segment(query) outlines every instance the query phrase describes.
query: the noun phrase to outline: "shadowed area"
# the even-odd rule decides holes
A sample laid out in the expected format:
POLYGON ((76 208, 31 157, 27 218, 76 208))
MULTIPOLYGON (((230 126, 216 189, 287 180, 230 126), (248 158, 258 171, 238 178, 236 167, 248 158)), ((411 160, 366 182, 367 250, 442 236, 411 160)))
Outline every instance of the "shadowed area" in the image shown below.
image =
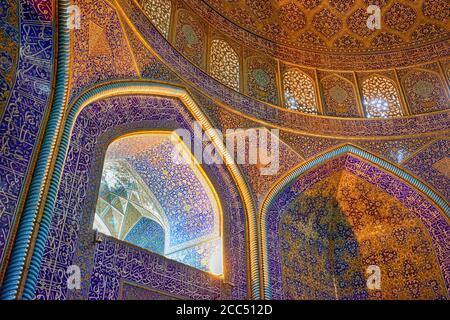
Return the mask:
POLYGON ((298 179, 278 195, 270 210, 269 223, 278 223, 278 227, 269 229, 269 262, 270 278, 274 298, 285 299, 445 299, 447 295, 446 287, 437 258, 434 251, 430 235, 426 228, 416 215, 400 201, 358 175, 362 175, 362 169, 356 174, 347 168, 348 164, 342 160, 330 163, 322 168, 323 172, 310 173, 317 182, 309 186, 306 178, 298 179), (368 287, 367 281, 372 273, 368 271, 370 266, 380 267, 381 288, 368 287))

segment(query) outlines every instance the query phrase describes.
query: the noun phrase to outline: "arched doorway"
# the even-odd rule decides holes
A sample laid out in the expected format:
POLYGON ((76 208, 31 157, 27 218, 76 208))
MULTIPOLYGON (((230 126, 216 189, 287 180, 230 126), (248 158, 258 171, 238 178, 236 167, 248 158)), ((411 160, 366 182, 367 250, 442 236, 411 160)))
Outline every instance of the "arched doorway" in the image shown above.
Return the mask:
MULTIPOLYGON (((48 239, 44 231, 38 235, 45 239, 45 252, 40 270, 37 275, 38 282, 35 297, 39 299, 119 299, 128 297, 128 293, 139 289, 143 299, 156 293, 166 298, 190 298, 194 299, 245 298, 253 296, 252 292, 258 292, 258 281, 254 276, 257 266, 250 268, 249 251, 255 256, 255 241, 249 240, 255 233, 252 227, 254 217, 248 191, 242 182, 239 170, 234 164, 226 160, 224 164, 205 164, 201 166, 217 192, 224 214, 223 225, 223 277, 219 278, 203 271, 194 269, 111 238, 96 234, 92 229, 105 154, 109 143, 124 135, 148 130, 171 131, 181 128, 191 132, 194 121, 198 121, 206 132, 211 126, 199 108, 182 89, 163 85, 136 82, 128 84, 122 83, 111 84, 101 88, 96 88, 80 97, 71 108, 66 124, 61 151, 57 158, 64 161, 54 179, 57 192, 49 195, 51 201, 47 201, 46 210, 51 210, 52 200, 55 205, 51 223, 42 225, 41 229, 49 228, 48 239), (71 265, 79 265, 82 273, 81 290, 75 292, 67 290, 65 283, 67 279, 66 268, 71 265)), ((231 157, 223 152, 225 148, 219 148, 223 158, 231 157)), ((31 279, 27 284, 32 289, 31 279)))
POLYGON ((270 191, 263 204, 260 220, 264 294, 266 298, 281 299, 431 299, 448 298, 449 278, 446 259, 448 252, 449 208, 445 201, 420 181, 389 163, 353 146, 347 145, 332 150, 296 168, 282 178, 270 191), (377 288, 367 283, 373 279, 374 267, 380 271, 381 287, 377 288))

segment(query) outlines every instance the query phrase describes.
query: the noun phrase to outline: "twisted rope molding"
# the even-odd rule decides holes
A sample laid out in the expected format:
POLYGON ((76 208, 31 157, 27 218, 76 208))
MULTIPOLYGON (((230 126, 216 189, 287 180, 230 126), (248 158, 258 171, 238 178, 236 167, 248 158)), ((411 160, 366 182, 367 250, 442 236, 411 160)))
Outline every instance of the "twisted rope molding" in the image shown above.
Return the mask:
POLYGON ((205 115, 185 90, 179 87, 151 82, 131 81, 122 81, 99 86, 87 91, 78 98, 74 104, 70 107, 64 120, 59 147, 57 151, 54 169, 49 184, 48 194, 44 204, 43 215, 34 252, 29 275, 26 280, 23 297, 25 299, 32 299, 37 285, 40 264, 41 264, 50 226, 59 185, 75 121, 83 108, 92 103, 99 100, 122 95, 154 95, 178 98, 201 125, 223 158, 237 186, 245 206, 248 236, 248 246, 250 265, 250 277, 251 298, 260 299, 260 290, 259 275, 257 230, 255 206, 251 196, 250 190, 242 174, 217 133, 212 128, 210 123, 205 115))
POLYGON ((272 299, 272 291, 270 287, 270 279, 267 250, 268 250, 267 235, 267 215, 270 207, 277 195, 287 188, 299 177, 311 169, 320 165, 333 158, 347 154, 352 154, 360 157, 378 166, 402 180, 407 182, 430 198, 447 216, 450 216, 450 205, 439 195, 424 183, 398 167, 359 148, 352 145, 344 145, 323 154, 295 168, 276 183, 268 193, 263 202, 258 219, 258 229, 260 236, 259 242, 261 255, 261 273, 262 295, 263 299, 272 299))

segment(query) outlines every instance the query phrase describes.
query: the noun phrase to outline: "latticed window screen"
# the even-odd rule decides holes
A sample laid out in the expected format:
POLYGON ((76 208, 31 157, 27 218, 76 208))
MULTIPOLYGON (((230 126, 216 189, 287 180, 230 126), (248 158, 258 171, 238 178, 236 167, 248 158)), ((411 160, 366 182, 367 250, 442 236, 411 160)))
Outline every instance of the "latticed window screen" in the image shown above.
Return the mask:
POLYGON ((240 68, 239 61, 239 57, 235 51, 225 40, 216 39, 212 41, 211 49, 210 64, 210 71, 211 75, 224 84, 238 91, 239 91, 239 83, 240 73, 239 75, 240 68))
POLYGON ((313 81, 305 74, 299 70, 295 69, 290 69, 284 73, 283 80, 285 103, 285 107, 289 109, 296 110, 306 113, 314 114, 318 114, 317 107, 317 103, 313 81))
POLYGON ((364 80, 362 85, 363 99, 363 103, 367 117, 372 118, 386 118, 402 116, 403 115, 401 106, 396 88, 392 80, 376 75, 374 75, 364 80))
POLYGON ((145 13, 156 27, 164 36, 164 37, 168 38, 169 32, 171 12, 171 0, 143 0, 142 6, 145 13))

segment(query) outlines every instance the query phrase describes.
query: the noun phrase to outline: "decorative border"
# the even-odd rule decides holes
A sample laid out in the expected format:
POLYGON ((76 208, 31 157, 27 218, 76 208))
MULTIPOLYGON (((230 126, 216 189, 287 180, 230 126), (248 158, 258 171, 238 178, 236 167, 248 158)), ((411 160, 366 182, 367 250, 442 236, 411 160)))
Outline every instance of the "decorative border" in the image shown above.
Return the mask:
MULTIPOLYGON (((68 118, 63 122, 63 114, 67 99, 67 89, 69 70, 69 52, 70 34, 65 23, 68 17, 67 12, 68 0, 59 0, 58 5, 59 12, 58 35, 58 64, 57 68, 55 94, 41 149, 39 154, 36 168, 32 178, 23 213, 20 223, 3 286, 2 298, 13 299, 19 296, 20 282, 23 277, 27 255, 33 250, 29 246, 35 246, 25 284, 24 298, 29 298, 33 295, 39 271, 52 213, 52 207, 47 199, 45 203, 40 226, 35 241, 31 241, 36 223, 40 218, 39 214, 43 196, 48 186, 48 197, 54 201, 58 187, 60 175, 53 176, 49 179, 54 153, 60 137, 62 146, 57 150, 54 172, 59 172, 64 164, 64 156, 68 141, 66 133, 67 124, 72 116, 76 118, 77 112, 73 113, 71 108, 68 118), (60 135, 61 123, 64 123, 64 132, 60 135)), ((250 108, 262 107, 257 111, 262 119, 270 118, 272 122, 284 123, 301 127, 313 118, 307 117, 299 121, 293 117, 279 116, 277 111, 267 105, 249 102, 250 108)), ((252 210, 249 219, 253 224, 253 228, 250 228, 251 250, 257 257, 258 247, 253 238, 256 234, 255 210, 248 188, 238 168, 236 173, 245 189, 244 198, 247 197, 252 210)), ((426 125, 416 123, 411 124, 411 120, 421 119, 425 120, 430 119, 443 125, 448 124, 448 111, 428 116, 401 119, 400 124, 419 127, 424 131, 430 131, 426 125)), ((257 275, 258 261, 251 256, 252 265, 251 270, 252 276, 257 275)), ((177 88, 181 92, 173 94, 184 102, 183 95, 189 97, 187 91, 177 88)), ((252 292, 259 292, 254 288, 259 288, 259 281, 257 277, 252 279, 252 292)), ((237 98, 233 96, 230 101, 222 100, 233 106, 237 98)), ((321 119, 324 123, 324 127, 330 127, 328 119, 321 119)), ((338 131, 343 130, 345 126, 345 122, 337 126, 338 131)), ((148 94, 150 93, 141 87, 142 91, 136 90, 140 94, 148 94)), ((184 98, 187 100, 195 104, 191 98, 184 98)), ((364 124, 371 122, 363 118, 364 124)), ((187 102, 185 104, 188 108, 192 112, 187 102)), ((247 101, 243 101, 242 105, 246 105, 247 101)), ((96 94, 102 94, 100 89, 96 94)), ((199 111, 205 120, 205 115, 199 111)), ((134 85, 137 83, 127 82, 134 85)), ((104 84, 103 88, 109 86, 104 84)), ((99 89, 94 87, 93 91, 99 89)))
POLYGON ((37 245, 40 249, 33 252, 32 259, 34 268, 26 280, 23 299, 32 299, 36 288, 39 272, 39 268, 42 262, 45 244, 48 235, 59 185, 71 135, 76 118, 84 107, 98 100, 121 95, 154 95, 178 98, 186 107, 192 115, 202 126, 203 130, 209 134, 211 140, 223 158, 232 177, 236 184, 244 203, 248 228, 251 297, 255 299, 259 299, 260 284, 259 277, 258 250, 256 216, 256 209, 248 186, 242 174, 220 138, 214 130, 205 115, 184 89, 170 85, 138 81, 122 81, 95 87, 81 95, 68 110, 68 114, 64 119, 64 125, 60 139, 60 144, 56 154, 55 166, 49 182, 48 196, 44 201, 43 215, 38 234, 37 245))
MULTIPOLYGON (((33 141, 25 141, 32 145, 27 151, 23 140, 20 144, 26 156, 24 166, 26 175, 24 184, 28 182, 31 175, 29 171, 37 156, 36 165, 26 198, 23 211, 18 223, 15 239, 10 233, 9 240, 14 239, 11 252, 3 281, 0 299, 8 300, 18 298, 26 261, 30 248, 35 244, 31 241, 35 224, 38 214, 37 200, 43 191, 44 181, 48 172, 49 159, 55 140, 54 132, 58 125, 64 104, 64 99, 68 77, 67 70, 69 34, 62 32, 66 27, 68 0, 60 0, 59 5, 59 30, 61 34, 58 38, 58 63, 56 74, 52 74, 53 64, 45 59, 45 41, 51 38, 43 38, 46 34, 46 28, 50 28, 54 39, 55 28, 53 23, 55 1, 19 1, 21 40, 20 46, 19 69, 16 74, 16 82, 7 107, 16 104, 19 108, 31 101, 35 102, 30 107, 35 113, 36 117, 34 126, 38 127, 33 141), (29 70, 37 69, 42 78, 49 76, 50 80, 47 88, 45 80, 35 83, 30 79, 29 70), (47 103, 53 98, 51 112, 47 115, 47 103), (37 140, 41 137, 44 132, 43 141, 39 153, 35 152, 40 146, 37 140), (39 37, 42 44, 34 44, 31 39, 39 37), (52 89, 51 80, 56 81, 55 96, 52 89), (42 126, 47 116, 48 118, 47 127, 42 126), (45 106, 38 110, 39 104, 45 104, 45 106), (37 99, 33 101, 33 94, 38 95, 37 99), (36 59, 39 63, 35 63, 32 59, 36 59), (19 70, 24 67, 27 71, 19 70), (48 66, 50 70, 45 69, 48 66), (46 67, 42 67, 47 63, 46 67)), ((19 185, 20 195, 16 205, 14 218, 18 220, 18 209, 21 205, 26 187, 19 185)), ((53 54, 55 45, 52 41, 52 54, 50 60, 54 60, 53 54)))
POLYGON ((399 179, 408 183, 415 189, 426 195, 440 209, 449 217, 450 215, 450 205, 440 196, 423 183, 398 167, 367 152, 353 145, 344 145, 327 152, 293 169, 278 181, 267 194, 262 204, 258 218, 258 229, 260 237, 259 241, 261 257, 261 279, 262 287, 261 296, 265 299, 272 299, 272 292, 270 286, 270 279, 268 259, 267 216, 270 207, 277 196, 303 174, 331 159, 348 154, 352 154, 379 166, 389 174, 392 174, 399 179))

